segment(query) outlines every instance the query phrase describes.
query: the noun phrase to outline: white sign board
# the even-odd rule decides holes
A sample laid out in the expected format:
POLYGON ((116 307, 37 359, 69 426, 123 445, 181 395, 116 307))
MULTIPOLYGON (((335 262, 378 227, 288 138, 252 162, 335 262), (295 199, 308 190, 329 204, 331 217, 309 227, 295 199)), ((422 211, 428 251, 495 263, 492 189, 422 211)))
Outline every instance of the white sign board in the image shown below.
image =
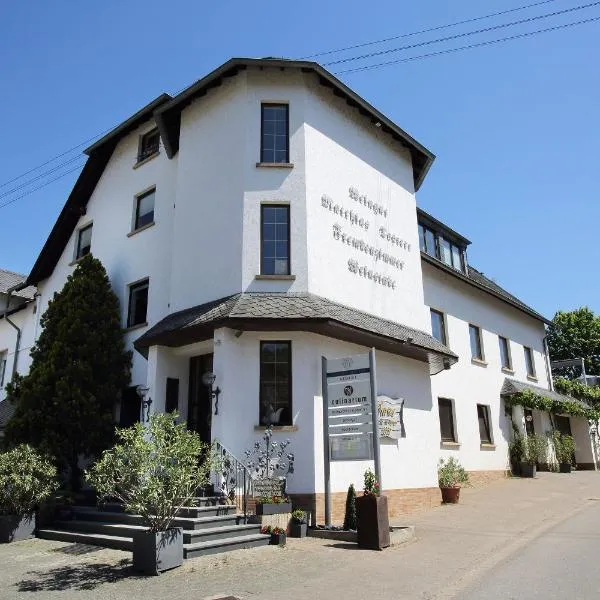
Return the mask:
POLYGON ((399 439, 402 437, 402 416, 401 412, 403 407, 403 400, 399 399, 391 398, 387 396, 378 396, 377 401, 378 412, 379 434, 380 438, 399 439))
POLYGON ((335 461, 369 460, 372 459, 372 435, 358 434, 360 435, 348 435, 334 436, 330 437, 330 460, 335 461))

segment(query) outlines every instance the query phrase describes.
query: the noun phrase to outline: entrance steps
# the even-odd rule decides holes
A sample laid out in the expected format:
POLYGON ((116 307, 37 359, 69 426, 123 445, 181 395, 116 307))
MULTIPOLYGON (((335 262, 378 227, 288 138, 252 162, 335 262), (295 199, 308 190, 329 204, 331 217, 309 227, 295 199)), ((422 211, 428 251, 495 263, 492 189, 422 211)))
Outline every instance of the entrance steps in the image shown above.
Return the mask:
MULTIPOLYGON (((245 524, 243 516, 236 513, 236 507, 231 505, 220 505, 216 498, 207 497, 199 499, 198 506, 183 507, 171 524, 175 527, 181 527, 183 531, 184 558, 188 558, 219 553, 242 548, 258 547, 269 544, 270 536, 260 533, 260 524, 245 524)), ((77 506, 73 508, 73 519, 54 522, 51 526, 38 530, 37 534, 40 538, 60 541, 81 543, 128 551, 132 550, 134 532, 146 529, 140 515, 125 513, 122 506, 118 504, 107 504, 100 509, 95 507, 77 506)))

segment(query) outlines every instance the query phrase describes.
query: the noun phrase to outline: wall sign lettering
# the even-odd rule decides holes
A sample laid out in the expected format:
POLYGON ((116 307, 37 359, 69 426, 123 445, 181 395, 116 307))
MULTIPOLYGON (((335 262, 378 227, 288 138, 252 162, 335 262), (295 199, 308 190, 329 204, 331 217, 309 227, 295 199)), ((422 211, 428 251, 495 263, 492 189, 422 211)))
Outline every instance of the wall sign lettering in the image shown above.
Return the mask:
POLYGON ((383 206, 370 200, 369 200, 367 196, 363 194, 361 195, 357 189, 353 187, 349 187, 349 197, 354 200, 366 207, 370 210, 372 210, 375 215, 382 215, 387 218, 388 212, 383 206))
POLYGON ((353 225, 357 225, 367 231, 370 225, 369 221, 361 217, 354 211, 346 209, 342 206, 333 202, 331 198, 324 194, 321 199, 321 203, 322 207, 347 220, 353 225))
POLYGON ((366 267, 368 266, 360 265, 355 259, 348 259, 348 268, 350 272, 357 275, 373 281, 387 287, 394 289, 396 288, 396 281, 393 279, 366 267))
POLYGON ((333 224, 333 238, 373 257, 376 262, 381 261, 387 264, 389 264, 401 270, 404 268, 404 262, 361 240, 347 234, 343 232, 342 228, 337 224, 333 224))
POLYGON ((379 233, 380 237, 393 244, 401 248, 402 248, 408 252, 411 250, 411 245, 404 240, 401 239, 395 235, 390 233, 385 227, 379 227, 379 233))

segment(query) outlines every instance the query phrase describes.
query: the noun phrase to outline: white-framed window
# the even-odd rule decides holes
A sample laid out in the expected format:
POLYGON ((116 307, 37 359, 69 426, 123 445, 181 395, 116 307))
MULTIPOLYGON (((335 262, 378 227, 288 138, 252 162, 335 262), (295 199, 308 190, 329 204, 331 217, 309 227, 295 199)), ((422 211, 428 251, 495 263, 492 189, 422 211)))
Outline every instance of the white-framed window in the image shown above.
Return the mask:
POLYGON ((484 361, 484 355, 482 337, 481 328, 473 324, 469 324, 469 332, 471 352, 471 357, 473 360, 484 361))
POLYGON ((451 442, 456 443, 457 439, 455 425, 453 400, 446 398, 438 398, 438 404, 441 440, 443 442, 451 442))
POLYGON ((149 279, 146 279, 129 285, 129 295, 128 310, 127 327, 134 327, 138 325, 144 325, 147 321, 148 294, 149 286, 149 279))
POLYGON ((524 353, 526 369, 527 375, 532 378, 535 378, 536 376, 534 357, 532 349, 530 347, 524 346, 524 353))
POLYGON ((432 336, 443 344, 447 346, 447 336, 445 316, 443 312, 430 308, 431 318, 432 336))
POLYGON ((480 439, 481 443, 486 444, 493 444, 492 431, 490 417, 490 407, 487 405, 477 404, 477 413, 479 428, 480 439))
POLYGON ((135 199, 133 225, 132 231, 136 231, 154 223, 154 213, 156 188, 154 187, 146 191, 136 195, 135 199))
POLYGON ((91 248, 93 224, 91 223, 79 229, 77 233, 77 238, 75 256, 75 261, 90 253, 91 252, 91 248))
POLYGON ((502 369, 508 370, 512 370, 512 361, 510 349, 510 343, 507 337, 499 336, 499 348, 500 352, 501 364, 502 369))

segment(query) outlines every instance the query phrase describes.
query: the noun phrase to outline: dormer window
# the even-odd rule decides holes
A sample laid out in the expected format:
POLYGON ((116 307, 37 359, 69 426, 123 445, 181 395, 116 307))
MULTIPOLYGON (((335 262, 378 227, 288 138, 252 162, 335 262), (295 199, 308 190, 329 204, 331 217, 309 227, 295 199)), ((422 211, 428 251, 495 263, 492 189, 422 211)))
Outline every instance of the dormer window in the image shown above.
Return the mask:
POLYGON ((439 260, 449 266, 461 272, 465 272, 466 261, 464 259, 464 249, 443 235, 420 223, 419 226, 419 233, 420 249, 427 254, 439 260))

